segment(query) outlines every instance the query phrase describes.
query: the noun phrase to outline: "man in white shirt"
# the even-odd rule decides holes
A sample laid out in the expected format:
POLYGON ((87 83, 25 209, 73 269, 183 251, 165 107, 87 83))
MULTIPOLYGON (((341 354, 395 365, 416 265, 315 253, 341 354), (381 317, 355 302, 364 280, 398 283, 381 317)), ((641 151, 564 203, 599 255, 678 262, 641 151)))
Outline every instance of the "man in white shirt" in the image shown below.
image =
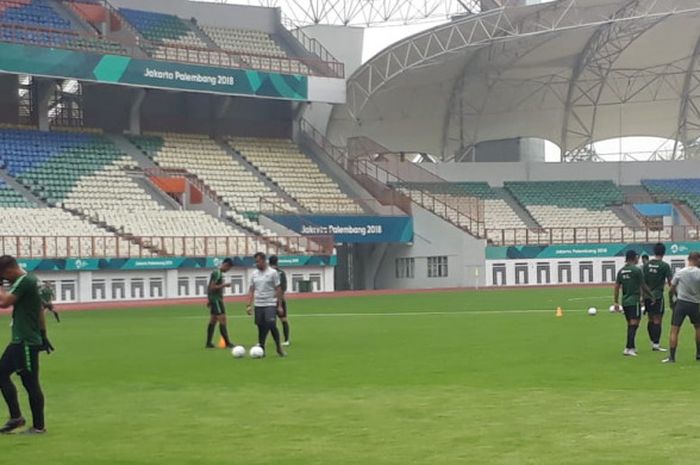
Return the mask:
POLYGON ((673 278, 670 293, 673 311, 672 323, 670 339, 670 356, 662 361, 665 363, 673 363, 676 359, 676 352, 680 328, 687 316, 691 322, 695 326, 696 334, 696 359, 700 362, 700 252, 690 252, 688 259, 688 267, 677 272, 673 278))
POLYGON ((256 269, 252 275, 247 313, 251 315, 254 309, 255 323, 258 328, 258 345, 264 349, 268 333, 272 333, 275 342, 278 355, 282 357, 286 355, 282 348, 280 334, 276 324, 277 316, 283 314, 281 303, 283 299, 283 293, 279 273, 273 268, 268 266, 265 254, 259 252, 255 254, 256 269))

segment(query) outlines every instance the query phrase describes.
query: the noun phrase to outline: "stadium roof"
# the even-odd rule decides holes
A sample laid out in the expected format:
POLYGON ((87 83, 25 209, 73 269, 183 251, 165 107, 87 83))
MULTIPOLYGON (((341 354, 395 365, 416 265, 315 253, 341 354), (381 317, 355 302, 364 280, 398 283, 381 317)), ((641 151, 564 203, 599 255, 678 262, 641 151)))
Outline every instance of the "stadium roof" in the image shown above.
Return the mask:
POLYGON ((537 5, 501 8, 462 18, 407 38, 382 51, 354 73, 348 83, 348 105, 335 109, 328 133, 334 140, 354 136, 367 136, 394 150, 419 151, 449 158, 467 153, 479 142, 517 137, 539 137, 557 143, 570 160, 585 156, 591 143, 622 136, 656 136, 691 142, 700 137, 700 1, 696 0, 561 0, 537 5))
MULTIPOLYGON (((481 10, 481 0, 475 0, 214 0, 223 3, 257 5, 267 7, 278 7, 282 9, 284 15, 296 26, 301 26, 313 24, 330 24, 350 26, 362 26, 366 27, 382 25, 403 24, 411 24, 428 20, 448 19, 453 16, 473 13, 481 10)), ((500 0, 489 0, 488 4, 500 4, 500 0)))

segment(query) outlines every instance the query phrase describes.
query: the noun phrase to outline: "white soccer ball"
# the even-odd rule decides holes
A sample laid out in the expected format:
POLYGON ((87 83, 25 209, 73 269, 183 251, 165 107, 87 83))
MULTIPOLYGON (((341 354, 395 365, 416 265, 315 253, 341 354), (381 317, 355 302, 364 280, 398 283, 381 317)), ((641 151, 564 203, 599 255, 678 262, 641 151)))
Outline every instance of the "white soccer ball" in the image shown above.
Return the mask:
POLYGON ((246 354, 246 350, 245 347, 238 345, 233 348, 231 353, 234 358, 244 358, 246 354))
POLYGON ((264 350, 259 346, 255 346, 250 349, 249 354, 251 358, 258 359, 263 357, 264 355, 264 350))
POLYGON ((594 307, 590 307, 587 312, 589 316, 593 316, 597 315, 597 309, 594 307))

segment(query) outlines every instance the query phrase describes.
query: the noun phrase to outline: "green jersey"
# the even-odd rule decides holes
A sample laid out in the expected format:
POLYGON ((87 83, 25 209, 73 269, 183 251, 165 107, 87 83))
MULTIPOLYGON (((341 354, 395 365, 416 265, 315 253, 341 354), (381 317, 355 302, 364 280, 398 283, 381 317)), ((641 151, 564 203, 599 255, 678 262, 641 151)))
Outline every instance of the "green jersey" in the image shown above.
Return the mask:
POLYGON ((642 285, 644 280, 644 276, 642 270, 638 266, 626 264, 618 273, 617 276, 616 283, 620 285, 622 289, 622 306, 632 306, 639 305, 642 291, 642 285))
MULTIPOLYGON (((209 283, 209 288, 212 284, 215 285, 219 285, 223 284, 223 274, 220 269, 216 269, 211 273, 209 283)), ((223 288, 216 290, 208 290, 208 297, 209 301, 219 301, 223 300, 223 288)))
POLYGON ((280 286, 283 292, 287 292, 287 277, 285 272, 281 269, 277 269, 280 279, 280 286))
POLYGON ((17 299, 13 307, 12 318, 12 343, 17 344, 21 343, 29 345, 41 345, 42 341, 40 323, 40 316, 42 309, 41 299, 39 292, 38 280, 35 275, 28 273, 19 277, 12 285, 9 292, 17 297, 17 299))
POLYGON ((662 260, 652 259, 643 267, 644 278, 644 282, 650 290, 653 299, 658 300, 663 299, 665 286, 667 282, 671 279, 673 274, 670 266, 662 260))
POLYGON ((39 293, 42 305, 51 305, 51 304, 55 298, 55 293, 51 287, 39 284, 39 293))

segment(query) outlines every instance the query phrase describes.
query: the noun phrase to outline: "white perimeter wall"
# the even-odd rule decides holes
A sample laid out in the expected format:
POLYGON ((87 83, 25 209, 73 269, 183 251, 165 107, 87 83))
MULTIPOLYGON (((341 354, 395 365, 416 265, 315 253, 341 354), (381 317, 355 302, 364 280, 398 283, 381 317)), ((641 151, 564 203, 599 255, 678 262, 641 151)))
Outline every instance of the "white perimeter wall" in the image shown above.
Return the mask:
POLYGON ((414 204, 413 208, 415 236, 413 245, 390 244, 380 265, 375 279, 376 289, 416 289, 484 286, 485 242, 474 238, 438 217, 414 204), (428 278, 427 257, 448 256, 448 276, 444 278, 428 278), (413 278, 396 278, 396 259, 411 257, 415 260, 415 274, 413 278))
MULTIPOLYGON (((529 259, 487 260, 485 280, 487 286, 530 286, 596 284, 614 283, 617 271, 625 265, 624 257, 609 257, 607 258, 580 258, 565 260, 529 259)), ((686 266, 687 255, 682 256, 666 256, 664 260, 670 264, 674 271, 686 266)))
MULTIPOLYGON (((104 302, 128 300, 193 298, 205 296, 211 269, 182 269, 178 270, 133 271, 35 272, 41 279, 54 283, 57 297, 56 302, 74 303, 79 302, 104 302)), ((288 292, 292 294, 298 292, 298 280, 312 280, 312 292, 332 292, 334 288, 334 267, 295 267, 286 269, 289 285, 288 292)), ((253 270, 235 268, 225 275, 225 281, 232 283, 232 287, 224 290, 226 296, 243 295, 247 292, 253 270)))
POLYGON ((629 162, 612 163, 608 162, 552 163, 529 163, 525 162, 511 163, 459 163, 423 164, 422 166, 449 181, 486 181, 494 187, 501 187, 504 181, 539 181, 562 180, 610 180, 620 185, 639 185, 642 179, 670 179, 688 177, 700 177, 700 160, 687 161, 629 162))

